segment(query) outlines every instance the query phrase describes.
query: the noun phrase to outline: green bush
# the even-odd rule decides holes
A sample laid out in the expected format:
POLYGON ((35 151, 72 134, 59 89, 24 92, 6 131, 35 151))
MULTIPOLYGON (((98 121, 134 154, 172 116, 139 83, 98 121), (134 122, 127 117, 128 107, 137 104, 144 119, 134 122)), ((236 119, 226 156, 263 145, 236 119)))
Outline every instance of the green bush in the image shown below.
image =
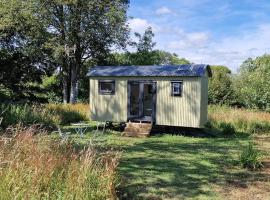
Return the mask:
POLYGON ((256 170, 262 168, 263 166, 261 161, 260 160, 261 157, 259 151, 255 149, 253 144, 250 142, 247 148, 245 148, 242 152, 240 156, 240 162, 243 168, 247 168, 252 170, 256 170))

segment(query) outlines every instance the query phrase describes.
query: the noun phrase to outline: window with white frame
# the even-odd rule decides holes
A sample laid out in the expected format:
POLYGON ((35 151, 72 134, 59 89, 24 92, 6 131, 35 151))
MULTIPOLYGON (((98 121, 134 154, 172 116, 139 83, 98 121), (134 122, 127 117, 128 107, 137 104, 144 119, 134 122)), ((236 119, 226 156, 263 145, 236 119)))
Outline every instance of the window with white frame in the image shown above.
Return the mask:
POLYGON ((99 80, 99 94, 102 95, 114 95, 115 93, 115 81, 113 80, 99 80))
POLYGON ((176 96, 181 97, 182 95, 183 82, 181 81, 172 81, 171 84, 171 96, 176 96))

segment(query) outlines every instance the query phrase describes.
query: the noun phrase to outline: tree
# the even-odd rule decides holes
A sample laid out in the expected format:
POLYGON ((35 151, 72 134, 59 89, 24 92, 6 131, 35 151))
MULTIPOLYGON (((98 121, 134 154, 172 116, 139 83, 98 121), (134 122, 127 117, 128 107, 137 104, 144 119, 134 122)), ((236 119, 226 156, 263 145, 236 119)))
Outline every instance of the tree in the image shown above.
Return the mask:
MULTIPOLYGON (((78 79, 82 67, 85 61, 88 59, 96 60, 98 62, 102 61, 109 52, 112 45, 120 45, 124 46, 127 35, 127 26, 125 25, 126 19, 127 1, 119 0, 112 1, 108 0, 102 1, 97 0, 95 1, 81 1, 77 0, 69 4, 55 4, 49 7, 52 11, 52 18, 50 26, 54 26, 57 30, 55 37, 61 39, 62 43, 58 44, 60 48, 66 45, 73 48, 74 55, 70 58, 69 67, 62 67, 62 72, 66 80, 70 80, 70 102, 75 104, 78 90, 78 79), (59 12, 56 16, 53 14, 59 12), (64 15, 66 18, 62 19, 64 15), (54 9, 55 5, 56 5, 56 9, 54 9), (63 23, 57 23, 58 21, 63 23)), ((69 86, 64 79, 64 99, 67 95, 67 89, 69 86)), ((65 66, 65 64, 61 65, 65 66)))
POLYGON ((180 58, 177 54, 159 50, 154 50, 152 53, 151 60, 152 58, 152 63, 158 65, 175 65, 190 64, 190 63, 187 59, 183 58, 180 58))
POLYGON ((154 50, 154 48, 156 44, 157 43, 153 42, 154 34, 151 27, 148 27, 145 31, 143 35, 139 34, 140 33, 135 33, 135 37, 136 36, 138 41, 136 42, 132 42, 132 46, 136 48, 137 51, 135 52, 116 53, 110 54, 107 59, 107 65, 172 65, 187 64, 191 63, 187 60, 183 58, 179 58, 178 55, 174 53, 172 54, 168 52, 159 50, 154 50))
POLYGON ((30 14, 35 12, 33 4, 33 1, 14 1, 16 0, 6 1, 0 0, 0 75, 0 80, 2 91, 8 91, 10 99, 17 101, 17 100, 26 99, 30 101, 41 99, 36 95, 39 91, 38 83, 41 83, 41 76, 51 72, 54 64, 48 60, 42 45, 43 42, 40 38, 45 36, 46 34, 40 25, 38 17, 30 14))
MULTIPOLYGON (((15 31, 12 38, 17 40, 17 46, 23 49, 26 48, 25 44, 46 57, 53 59, 62 78, 63 94, 64 102, 76 103, 78 92, 78 81, 81 77, 80 73, 86 61, 91 60, 96 63, 102 63, 110 51, 112 47, 124 47, 128 36, 128 28, 126 22, 127 19, 126 14, 129 2, 126 0, 94 0, 90 1, 86 0, 31 0, 27 1, 13 0, 8 1, 0 0, 1 9, 0 10, 0 27, 3 32, 7 33, 15 27, 15 31), (27 23, 21 23, 21 20, 25 21, 27 23), (36 48, 38 43, 40 48, 36 48), (21 37, 17 37, 18 33, 21 37), (16 28, 17 25, 20 29, 16 28)), ((42 59, 38 64, 45 62, 42 59)))
POLYGON ((252 58, 249 58, 243 62, 240 67, 241 74, 242 73, 251 72, 255 70, 256 67, 255 62, 252 58))
POLYGON ((115 65, 113 66, 125 65, 173 65, 190 64, 190 62, 184 58, 180 58, 177 54, 174 53, 172 54, 168 52, 159 50, 155 50, 153 51, 148 53, 147 55, 148 55, 145 59, 141 59, 141 54, 137 52, 131 52, 133 53, 128 52, 124 53, 113 53, 108 56, 106 60, 106 65, 115 65))
POLYGON ((270 89, 269 91, 270 85, 270 55, 265 54, 265 55, 258 57, 255 59, 250 58, 243 62, 240 68, 240 73, 237 75, 235 84, 236 92, 238 98, 246 107, 270 111, 270 89))
POLYGON ((0 83, 3 91, 9 91, 9 94, 7 100, 13 100, 17 101, 22 99, 31 101, 38 100, 44 100, 35 95, 40 92, 40 88, 36 85, 41 82, 41 76, 45 74, 42 68, 38 68, 34 66, 30 58, 26 55, 19 51, 9 52, 3 51, 5 50, 0 50, 0 83))
POLYGON ((153 37, 156 35, 153 32, 151 27, 148 27, 145 31, 143 35, 140 35, 142 34, 136 32, 135 35, 136 38, 137 36, 138 42, 133 42, 133 45, 137 48, 137 52, 142 52, 140 53, 147 52, 151 52, 156 44, 157 43, 153 42, 153 37))
POLYGON ((132 53, 128 55, 132 63, 132 64, 139 65, 149 65, 153 64, 153 48, 155 47, 156 43, 152 41, 155 34, 154 34, 151 27, 148 27, 145 31, 143 35, 139 34, 140 33, 135 33, 135 37, 136 37, 138 41, 132 43, 133 47, 134 47, 138 50, 137 51, 136 53, 132 53))
POLYGON ((130 58, 130 62, 134 65, 170 65, 185 64, 189 64, 189 61, 186 60, 182 58, 179 58, 177 54, 174 53, 172 54, 168 52, 159 50, 154 50, 156 43, 152 41, 155 35, 153 32, 151 27, 148 27, 145 31, 143 35, 136 33, 135 34, 138 40, 138 42, 134 42, 133 45, 137 48, 137 52, 129 54, 128 57, 130 58))
POLYGON ((212 73, 212 78, 209 79, 209 103, 216 104, 232 104, 233 96, 233 89, 232 85, 231 72, 227 67, 223 66, 210 66, 212 73))

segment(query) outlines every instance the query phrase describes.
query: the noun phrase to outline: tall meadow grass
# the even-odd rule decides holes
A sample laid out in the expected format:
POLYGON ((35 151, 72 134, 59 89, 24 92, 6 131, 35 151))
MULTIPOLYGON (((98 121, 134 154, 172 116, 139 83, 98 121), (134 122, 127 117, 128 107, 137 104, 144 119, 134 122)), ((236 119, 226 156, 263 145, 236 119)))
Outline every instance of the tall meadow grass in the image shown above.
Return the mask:
POLYGON ((0 104, 0 110, 2 114, 3 119, 2 124, 3 127, 6 127, 20 123, 27 125, 29 125, 37 123, 43 125, 47 127, 52 127, 56 125, 65 125, 74 122, 84 121, 88 120, 89 116, 88 111, 89 113, 89 106, 86 104, 67 105, 57 104, 34 105, 24 104, 25 105, 17 104, 0 104))
POLYGON ((40 137, 44 131, 33 126, 26 128, 17 125, 15 128, 6 130, 9 137, 5 136, 0 136, 0 189, 1 199, 71 199, 98 199, 116 199, 115 189, 116 181, 116 169, 119 159, 119 153, 111 151, 101 153, 94 148, 90 146, 80 151, 76 150, 71 142, 62 142, 57 140, 45 139, 47 137, 40 137))
POLYGON ((243 109, 236 108, 232 108, 227 106, 220 106, 213 105, 209 106, 209 120, 212 126, 222 129, 222 127, 232 127, 238 132, 243 132, 251 134, 256 133, 270 133, 270 113, 268 112, 259 111, 243 109))

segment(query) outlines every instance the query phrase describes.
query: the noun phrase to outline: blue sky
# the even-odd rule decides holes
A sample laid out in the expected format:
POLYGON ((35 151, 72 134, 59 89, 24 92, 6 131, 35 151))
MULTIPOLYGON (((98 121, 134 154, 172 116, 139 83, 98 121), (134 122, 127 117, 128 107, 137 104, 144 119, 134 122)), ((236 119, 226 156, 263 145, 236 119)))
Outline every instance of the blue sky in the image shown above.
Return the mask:
POLYGON ((270 53, 270 0, 131 0, 129 11, 129 22, 132 32, 138 32, 143 33, 148 26, 152 26, 155 34, 155 40, 157 43, 156 49, 160 49, 176 53, 181 57, 184 57, 195 63, 201 63, 225 65, 236 72, 240 64, 248 57, 255 57, 266 53, 270 53))

